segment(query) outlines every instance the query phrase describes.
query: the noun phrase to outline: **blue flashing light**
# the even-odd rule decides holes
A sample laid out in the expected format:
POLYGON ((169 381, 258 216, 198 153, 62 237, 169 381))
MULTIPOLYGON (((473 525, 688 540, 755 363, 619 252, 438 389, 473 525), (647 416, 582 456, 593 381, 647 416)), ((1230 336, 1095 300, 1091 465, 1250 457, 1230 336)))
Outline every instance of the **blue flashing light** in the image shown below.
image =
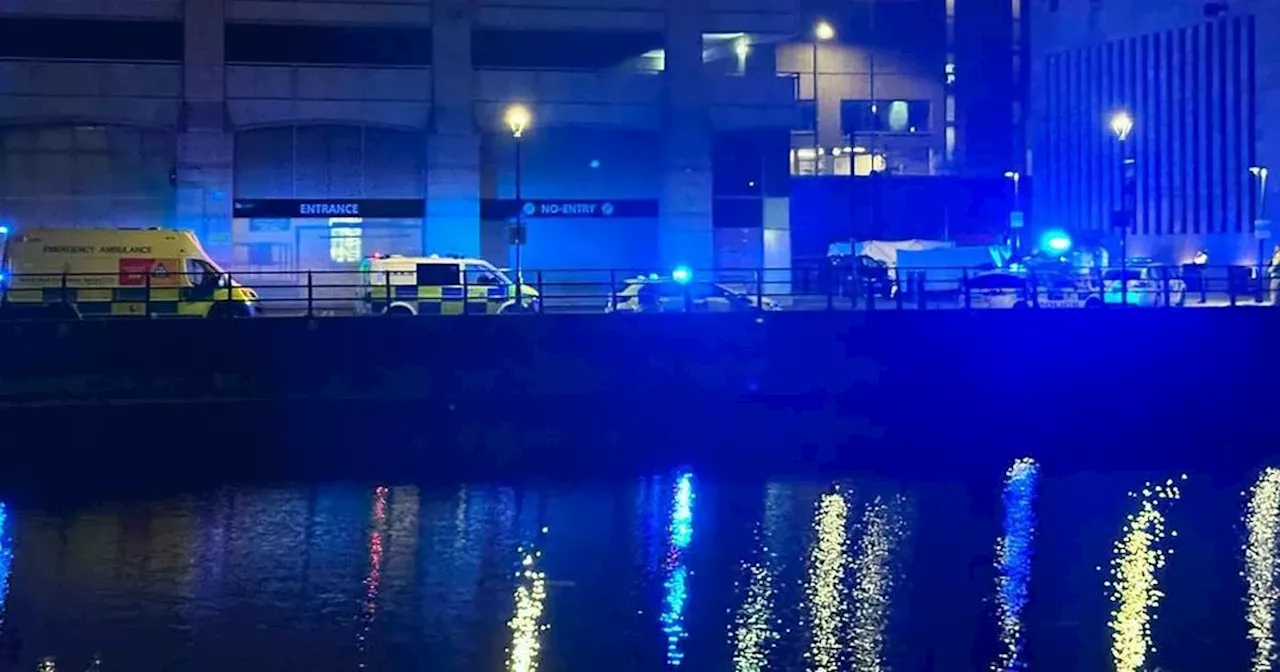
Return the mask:
POLYGON ((672 279, 679 284, 688 284, 692 278, 692 272, 690 268, 682 265, 683 266, 677 266, 672 272, 672 279))
POLYGON ((1041 242, 1043 248, 1056 254, 1061 254, 1070 250, 1073 244, 1071 237, 1066 232, 1059 230, 1052 230, 1045 233, 1042 237, 1041 242))
POLYGON ((10 234, 10 228, 6 225, 0 225, 0 236, 4 236, 10 234))

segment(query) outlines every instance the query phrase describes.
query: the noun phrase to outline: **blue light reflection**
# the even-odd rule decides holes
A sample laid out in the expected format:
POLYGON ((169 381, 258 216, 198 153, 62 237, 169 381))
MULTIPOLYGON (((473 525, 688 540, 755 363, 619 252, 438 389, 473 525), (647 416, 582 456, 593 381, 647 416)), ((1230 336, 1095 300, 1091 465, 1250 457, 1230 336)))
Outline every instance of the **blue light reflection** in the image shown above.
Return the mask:
POLYGON ((664 585, 665 592, 662 615, 660 619, 663 632, 666 637, 666 659, 669 666, 680 666, 685 656, 680 644, 688 636, 684 626, 684 614, 688 593, 688 572, 682 552, 691 544, 693 533, 693 512, 694 494, 692 473, 684 472, 677 477, 674 490, 670 529, 670 542, 664 566, 667 576, 664 585))
POLYGON ((1002 649, 998 662, 993 669, 1003 672, 1029 669, 1025 659, 1022 616, 1027 605, 1036 520, 1034 508, 1039 471, 1039 465, 1031 458, 1020 458, 1007 470, 1003 495, 1004 517, 1004 535, 997 543, 996 565, 999 626, 1002 649))
POLYGON ((8 514, 6 505, 0 501, 0 634, 3 630, 5 612, 11 567, 12 553, 9 545, 8 532, 8 514))

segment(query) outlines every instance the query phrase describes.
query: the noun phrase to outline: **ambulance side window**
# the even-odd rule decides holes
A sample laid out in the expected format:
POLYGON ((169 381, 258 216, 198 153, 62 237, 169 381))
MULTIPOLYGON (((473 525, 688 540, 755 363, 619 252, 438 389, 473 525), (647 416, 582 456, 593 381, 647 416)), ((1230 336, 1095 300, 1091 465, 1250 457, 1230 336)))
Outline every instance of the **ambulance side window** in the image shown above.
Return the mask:
POLYGON ((485 267, 472 265, 467 267, 465 271, 465 280, 468 285, 487 286, 498 286, 502 284, 500 278, 485 267))
POLYGON ((460 284, 460 267, 456 264, 445 264, 418 264, 416 271, 417 286, 452 286, 460 284))
POLYGON ((213 283, 217 278, 217 273, 207 262, 197 259, 188 259, 186 262, 186 274, 187 280, 191 286, 198 287, 203 287, 213 283))

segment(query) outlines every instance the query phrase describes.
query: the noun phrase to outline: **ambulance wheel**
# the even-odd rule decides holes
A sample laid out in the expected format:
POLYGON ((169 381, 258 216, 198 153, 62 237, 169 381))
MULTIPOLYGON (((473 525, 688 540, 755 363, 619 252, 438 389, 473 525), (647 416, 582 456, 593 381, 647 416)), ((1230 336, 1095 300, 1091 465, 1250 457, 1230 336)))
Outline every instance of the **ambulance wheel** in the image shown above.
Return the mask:
POLYGON ((499 310, 499 314, 504 315, 513 315, 530 314, 534 311, 528 306, 522 305, 513 301, 505 305, 499 310))
POLYGON ((252 316, 250 308, 242 303, 215 303, 207 313, 207 317, 211 319, 241 319, 248 318, 252 316))
POLYGON ((55 320, 77 320, 82 317, 75 306, 66 304, 54 304, 45 307, 45 318, 55 320))
POLYGON ((413 316, 414 314, 412 310, 406 306, 400 305, 393 305, 386 309, 384 314, 390 316, 413 316))

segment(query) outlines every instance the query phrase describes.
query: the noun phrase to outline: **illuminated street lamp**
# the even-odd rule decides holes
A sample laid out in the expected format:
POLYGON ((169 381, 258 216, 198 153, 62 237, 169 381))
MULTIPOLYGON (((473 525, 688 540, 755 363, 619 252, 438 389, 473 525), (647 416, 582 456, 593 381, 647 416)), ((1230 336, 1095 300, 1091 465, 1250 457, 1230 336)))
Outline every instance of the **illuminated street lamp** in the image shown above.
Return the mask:
POLYGON ((1128 305, 1127 246, 1127 236, 1132 225, 1136 208, 1136 161, 1131 155, 1128 139, 1135 125, 1133 117, 1126 110, 1118 110, 1111 115, 1109 125, 1119 144, 1119 154, 1121 158, 1121 209, 1113 215, 1113 227, 1121 229, 1120 261, 1122 284, 1121 301, 1122 305, 1128 305))
POLYGON ((1011 253, 1016 259, 1019 255, 1021 248, 1021 230, 1024 225, 1020 196, 1020 171, 1006 171, 1003 175, 1012 182, 1013 207, 1010 213, 1011 253))
POLYGON ((814 147, 814 176, 820 174, 821 162, 819 151, 820 146, 819 131, 820 126, 819 121, 821 104, 819 94, 819 44, 834 39, 835 31, 832 25, 824 20, 820 20, 813 27, 812 60, 813 79, 812 83, 814 106, 814 127, 813 131, 814 147))
POLYGON ((515 187, 516 219, 514 230, 510 232, 509 238, 515 249, 514 260, 516 277, 515 282, 515 304, 518 310, 523 308, 522 292, 523 288, 522 265, 522 249, 526 236, 526 229, 523 221, 524 209, 522 198, 522 168, 521 149, 524 132, 531 122, 531 113, 525 105, 515 104, 508 107, 504 115, 504 120, 511 132, 515 142, 515 187))
POLYGON ((1112 131, 1121 143, 1126 141, 1134 126, 1134 121, 1131 115, 1126 111, 1121 110, 1116 112, 1111 116, 1109 124, 1112 131))
POLYGON ((1255 165, 1250 167, 1249 171, 1257 183, 1257 204, 1255 212, 1254 229, 1254 234, 1257 241, 1257 276, 1260 289, 1259 293, 1259 301, 1262 300, 1264 292, 1261 288, 1264 286, 1266 274, 1265 249, 1266 241, 1271 236, 1270 223, 1266 215, 1267 182, 1269 172, 1266 166, 1255 165))

